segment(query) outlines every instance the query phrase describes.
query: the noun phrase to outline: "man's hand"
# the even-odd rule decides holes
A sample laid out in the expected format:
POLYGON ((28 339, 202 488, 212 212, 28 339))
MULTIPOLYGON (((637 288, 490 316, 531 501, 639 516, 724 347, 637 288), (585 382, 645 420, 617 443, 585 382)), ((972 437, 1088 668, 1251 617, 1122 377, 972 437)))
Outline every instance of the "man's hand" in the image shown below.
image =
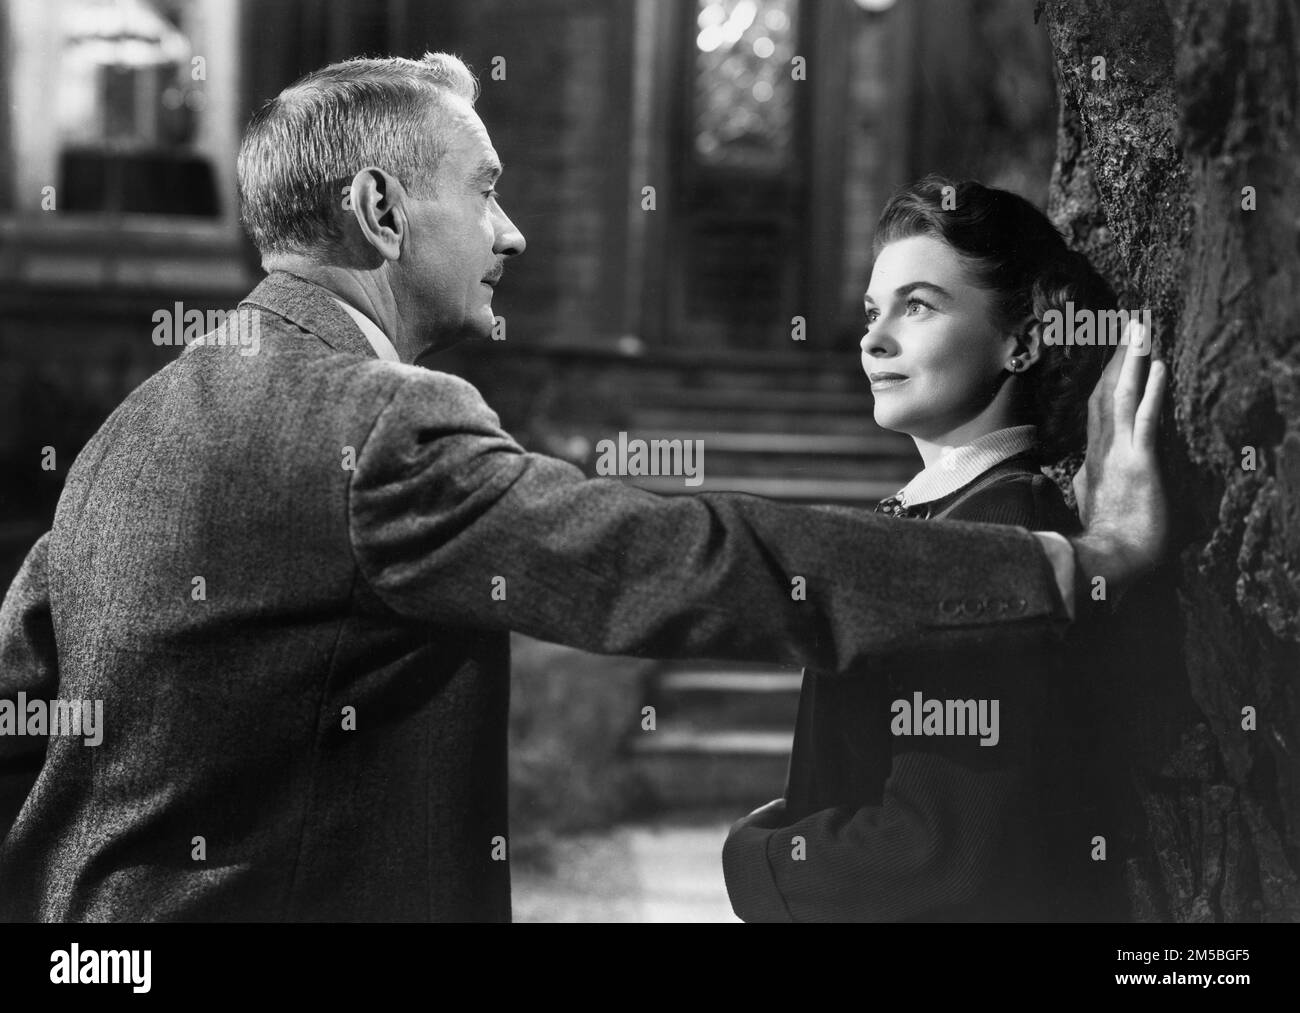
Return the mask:
POLYGON ((1073 480, 1084 532, 1072 540, 1081 577, 1086 582, 1099 575, 1105 578, 1112 600, 1116 600, 1126 587, 1156 566, 1168 550, 1169 516, 1155 446, 1158 426, 1167 380, 1167 368, 1162 361, 1149 362, 1150 338, 1141 325, 1130 322, 1126 331, 1128 344, 1114 355, 1089 399, 1088 446, 1085 462, 1073 480))

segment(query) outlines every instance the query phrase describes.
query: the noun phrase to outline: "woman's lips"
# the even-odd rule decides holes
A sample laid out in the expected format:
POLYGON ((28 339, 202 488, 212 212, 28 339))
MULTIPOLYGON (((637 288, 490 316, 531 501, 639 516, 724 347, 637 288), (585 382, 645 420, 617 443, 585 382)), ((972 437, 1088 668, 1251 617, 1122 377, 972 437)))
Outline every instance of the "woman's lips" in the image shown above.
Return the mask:
POLYGON ((872 373, 868 375, 872 392, 887 390, 898 386, 908 381, 909 378, 900 374, 886 373, 872 373))

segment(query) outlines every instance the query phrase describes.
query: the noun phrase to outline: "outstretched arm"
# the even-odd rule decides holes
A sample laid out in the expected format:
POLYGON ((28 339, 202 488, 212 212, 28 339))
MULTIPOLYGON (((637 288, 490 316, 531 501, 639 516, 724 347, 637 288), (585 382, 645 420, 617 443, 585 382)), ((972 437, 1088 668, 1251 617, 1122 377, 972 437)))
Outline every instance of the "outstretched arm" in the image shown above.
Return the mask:
POLYGON ((564 462, 525 452, 505 433, 473 387, 455 378, 427 371, 406 377, 360 451, 350 493, 352 544, 362 574, 387 607, 411 620, 493 630, 510 630, 600 653, 774 661, 847 673, 864 657, 921 641, 957 650, 996 634, 1041 636, 1064 627, 1068 618, 1052 569, 1034 537, 1020 529, 965 524, 906 525, 860 510, 800 507, 739 495, 656 496, 612 480, 590 480, 564 462))
POLYGON ((1058 535, 966 524, 902 525, 858 510, 797 507, 743 495, 658 497, 611 480, 588 480, 564 462, 524 452, 505 432, 473 386, 431 370, 411 373, 395 391, 362 449, 349 495, 353 548, 362 573, 381 600, 397 613, 414 620, 519 632, 601 653, 775 661, 844 673, 867 656, 921 643, 957 650, 995 634, 1059 632, 1070 617, 1075 582, 1100 574, 1119 590, 1156 564, 1165 552, 1169 524, 1153 445, 1165 370, 1157 363, 1139 397, 1148 348, 1133 344, 1109 366, 1090 405, 1089 493, 1084 500, 1088 529, 1072 545, 1058 535))

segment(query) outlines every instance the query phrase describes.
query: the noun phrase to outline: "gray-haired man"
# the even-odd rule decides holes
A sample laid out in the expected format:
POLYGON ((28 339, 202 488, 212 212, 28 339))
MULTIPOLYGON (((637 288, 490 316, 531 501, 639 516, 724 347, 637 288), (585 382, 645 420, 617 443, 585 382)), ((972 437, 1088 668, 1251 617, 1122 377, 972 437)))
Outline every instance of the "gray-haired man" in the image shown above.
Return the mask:
POLYGON ((472 105, 476 83, 456 59, 436 54, 422 60, 359 60, 329 67, 292 86, 252 118, 238 161, 245 220, 270 275, 242 304, 261 328, 256 356, 223 339, 197 344, 126 398, 72 465, 51 531, 35 545, 0 610, 0 696, 103 701, 103 743, 53 736, 0 740, 5 771, 35 779, 0 851, 0 913, 11 919, 509 919, 505 794, 509 630, 605 653, 776 660, 843 672, 868 654, 925 638, 946 645, 1049 636, 1067 623, 1077 571, 1122 584, 1153 564, 1164 547, 1166 522, 1152 447, 1164 373, 1156 366, 1141 397, 1143 362, 1134 353, 1112 366, 1093 401, 1091 528, 1073 547, 1059 537, 958 525, 901 525, 850 510, 802 509, 742 496, 656 497, 520 449, 468 383, 412 364, 426 352, 491 330, 493 287, 525 241, 495 199, 500 162, 472 105), (806 579, 807 602, 791 597, 793 577, 806 579))

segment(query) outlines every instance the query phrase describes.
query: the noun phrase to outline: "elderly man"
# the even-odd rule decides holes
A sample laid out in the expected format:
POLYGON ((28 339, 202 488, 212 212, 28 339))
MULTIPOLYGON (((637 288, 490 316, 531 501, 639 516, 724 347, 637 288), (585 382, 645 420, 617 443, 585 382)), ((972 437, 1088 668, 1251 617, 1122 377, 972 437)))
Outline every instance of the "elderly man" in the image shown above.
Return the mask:
POLYGON ((124 400, 71 467, 52 528, 32 549, 0 612, 0 699, 103 701, 102 743, 58 735, 0 741, 7 771, 38 770, 0 853, 0 908, 7 919, 508 920, 510 913, 506 812, 506 734, 509 630, 604 653, 782 661, 842 672, 870 653, 924 639, 948 645, 1051 636, 1068 622, 1077 581, 1095 573, 1122 585, 1157 560, 1166 526, 1152 447, 1162 376, 1156 367, 1140 399, 1142 363, 1133 355, 1109 371, 1094 402, 1093 525, 1080 540, 964 525, 902 525, 858 511, 800 508, 742 496, 657 497, 521 450, 467 382, 413 365, 425 353, 491 330, 493 288, 526 242, 497 202, 498 157, 473 106, 477 84, 458 59, 432 54, 419 61, 377 58, 332 65, 291 86, 252 117, 238 160, 244 219, 269 274, 241 306, 260 332, 255 356, 220 332, 195 345, 124 400), (807 601, 790 594, 794 577, 806 580, 807 601))

